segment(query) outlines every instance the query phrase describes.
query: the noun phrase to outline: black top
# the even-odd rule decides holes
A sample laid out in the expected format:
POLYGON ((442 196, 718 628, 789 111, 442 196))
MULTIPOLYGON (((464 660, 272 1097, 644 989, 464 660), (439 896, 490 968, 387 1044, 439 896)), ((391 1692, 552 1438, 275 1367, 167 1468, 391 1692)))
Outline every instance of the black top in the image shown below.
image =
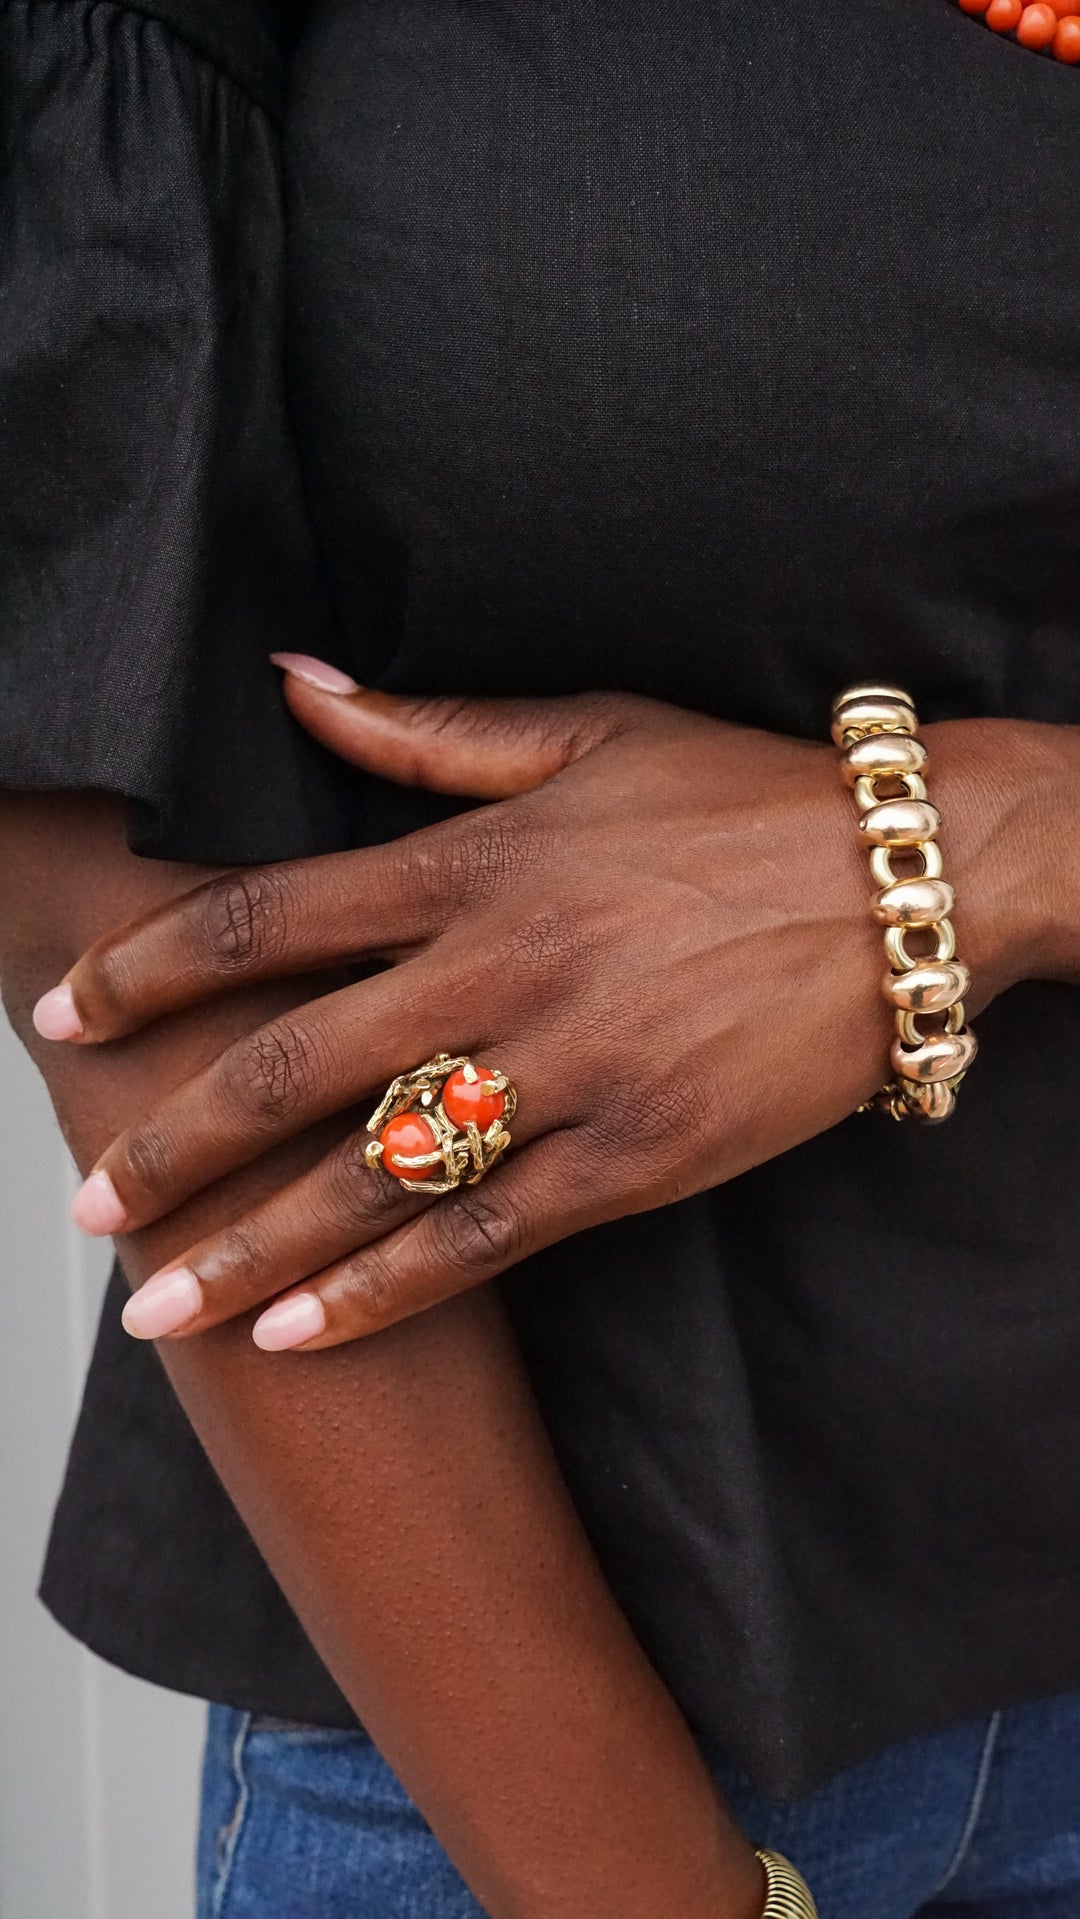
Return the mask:
MULTIPOLYGON (((267 653, 282 644, 330 655, 365 682, 407 691, 549 692, 620 686, 789 733, 819 736, 840 683, 882 673, 911 685, 926 719, 992 713, 1080 723, 1080 74, 998 39, 946 0, 865 0, 793 11, 786 0, 314 0, 284 86, 289 10, 100 0, 9 0, 0 13, 2 163, 0 772, 15 787, 103 787, 131 797, 133 844, 158 856, 244 861, 371 842, 436 814, 426 798, 355 779, 291 725, 267 653)), ((717 1192, 577 1238, 534 1259, 507 1287, 538 1394, 573 1492, 615 1592, 695 1727, 726 1745, 774 1794, 795 1794, 892 1739, 1080 1681, 1080 1307, 1077 1296, 1080 992, 1030 985, 1005 995, 980 1022, 984 1053, 953 1122, 932 1134, 859 1117, 717 1192)), ((123 1338, 112 1286, 45 1575, 45 1600, 88 1644, 137 1672, 237 1704, 338 1725, 349 1715, 205 1466, 149 1350, 123 1338)))

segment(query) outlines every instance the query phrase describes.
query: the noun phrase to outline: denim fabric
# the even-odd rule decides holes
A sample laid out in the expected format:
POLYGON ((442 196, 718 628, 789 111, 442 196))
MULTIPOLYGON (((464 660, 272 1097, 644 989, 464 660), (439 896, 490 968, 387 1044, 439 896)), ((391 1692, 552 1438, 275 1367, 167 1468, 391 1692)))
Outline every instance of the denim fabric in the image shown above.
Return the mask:
MULTIPOLYGON (((822 1919, 1061 1919, 1080 1917, 1080 1693, 957 1726, 886 1751, 867 1764, 848 1770, 811 1797, 787 1806, 763 1799, 734 1768, 718 1760, 711 1766, 745 1829, 759 1842, 789 1854, 815 1889, 822 1919)), ((285 1725, 215 1706, 210 1714, 199 1852, 198 1919, 483 1919, 482 1911, 376 1749, 363 1734, 285 1725)))

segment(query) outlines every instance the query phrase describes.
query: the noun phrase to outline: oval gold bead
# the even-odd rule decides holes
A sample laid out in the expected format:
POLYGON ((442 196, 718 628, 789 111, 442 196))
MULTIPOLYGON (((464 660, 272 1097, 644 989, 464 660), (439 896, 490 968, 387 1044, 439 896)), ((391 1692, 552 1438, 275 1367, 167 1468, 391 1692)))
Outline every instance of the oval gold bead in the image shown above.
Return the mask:
POLYGON ((854 786, 857 780, 864 777, 873 779, 922 773, 927 763, 927 751, 920 741, 910 736, 896 733, 874 733, 855 741, 845 749, 841 761, 843 776, 849 786, 854 786))
POLYGON ((938 961, 925 960, 917 963, 902 975, 887 973, 882 980, 882 994, 894 1009, 916 1013, 931 1013, 944 1011, 968 996, 971 986, 971 975, 967 966, 958 960, 938 961))
POLYGON ((920 842, 934 840, 940 827, 940 813, 929 801, 913 799, 895 799, 882 802, 862 815, 858 823, 859 831, 870 844, 899 848, 917 846, 920 842))
MULTIPOLYGON (((876 885, 882 889, 898 883, 901 876, 896 874, 891 863, 891 849, 887 846, 874 846, 870 852, 870 869, 876 885)), ((922 879, 935 879, 941 877, 943 870, 943 857, 937 841, 927 841, 919 844, 917 848, 906 850, 917 852, 923 860, 923 871, 914 877, 922 879)))
POLYGON ((840 691, 833 700, 831 709, 834 714, 843 706, 857 700, 868 699, 887 699, 900 702, 914 710, 914 699, 907 690, 894 684, 874 682, 860 683, 847 686, 840 691))
POLYGON ((889 926, 914 927, 930 926, 949 916, 955 904, 955 891, 951 884, 941 879, 918 878, 898 881, 883 891, 872 907, 873 917, 881 924, 889 926))
POLYGON ((897 698, 852 698, 836 709, 832 724, 832 737, 836 746, 844 746, 848 743, 847 734, 870 734, 884 732, 911 735, 916 731, 918 722, 913 708, 897 698))
POLYGON ((973 1033, 967 1031, 954 1035, 944 1034, 925 1039, 919 1047, 906 1048, 899 1036, 891 1043, 890 1056, 894 1071, 902 1078, 924 1084, 946 1081, 967 1070, 976 1056, 977 1041, 973 1033))

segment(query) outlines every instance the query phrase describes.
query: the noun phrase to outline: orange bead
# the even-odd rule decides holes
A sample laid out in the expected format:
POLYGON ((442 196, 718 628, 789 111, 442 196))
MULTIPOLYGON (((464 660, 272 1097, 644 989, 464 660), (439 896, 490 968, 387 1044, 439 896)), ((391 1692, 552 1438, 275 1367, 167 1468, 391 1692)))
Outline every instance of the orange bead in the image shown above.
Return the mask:
POLYGON ((419 1181, 429 1178, 441 1170, 441 1162, 425 1167, 410 1167, 399 1164, 398 1155, 415 1156, 431 1152, 437 1149, 439 1142, 429 1121, 415 1112, 404 1112, 389 1120, 378 1136, 383 1147, 382 1166, 395 1177, 419 1181))
POLYGON ((1056 58, 1067 64, 1080 64, 1080 16, 1073 15, 1062 18, 1058 25, 1053 44, 1053 51, 1056 58))
POLYGON ((964 12, 977 15, 986 13, 990 0, 959 0, 960 7, 964 12))
POLYGON ((455 1126, 463 1128, 470 1122, 474 1122, 482 1133, 504 1112, 506 1101, 504 1092, 482 1093, 481 1088, 491 1077, 491 1069, 478 1065, 474 1068, 477 1078, 471 1081, 465 1077, 465 1069, 458 1069, 445 1082, 442 1095, 443 1109, 455 1126))
POLYGON ((1077 14, 1076 0, 1047 0, 1054 12, 1060 20, 1077 14))
POLYGON ((1016 31, 1017 41, 1030 50, 1040 50, 1049 46, 1055 37, 1058 23, 1058 18, 1048 0, 1036 0, 1036 4, 1024 6, 1016 31))
POLYGON ((992 0, 985 17, 987 25, 996 32, 1010 32, 1015 29, 1021 18, 1023 11, 1022 0, 992 0))

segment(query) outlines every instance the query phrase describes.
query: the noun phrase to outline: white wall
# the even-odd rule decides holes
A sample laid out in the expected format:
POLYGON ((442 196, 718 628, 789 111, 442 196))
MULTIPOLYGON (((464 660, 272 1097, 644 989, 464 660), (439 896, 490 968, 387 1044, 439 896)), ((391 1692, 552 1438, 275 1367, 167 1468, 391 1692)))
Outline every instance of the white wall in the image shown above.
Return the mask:
POLYGON ((66 1221, 73 1175, 40 1081, 0 1017, 0 1562, 0 1919, 190 1919, 197 1773, 202 1716, 200 1707, 119 1674, 75 1645, 51 1620, 34 1597, 53 1497, 58 1486, 108 1262, 102 1247, 85 1244, 66 1221))

